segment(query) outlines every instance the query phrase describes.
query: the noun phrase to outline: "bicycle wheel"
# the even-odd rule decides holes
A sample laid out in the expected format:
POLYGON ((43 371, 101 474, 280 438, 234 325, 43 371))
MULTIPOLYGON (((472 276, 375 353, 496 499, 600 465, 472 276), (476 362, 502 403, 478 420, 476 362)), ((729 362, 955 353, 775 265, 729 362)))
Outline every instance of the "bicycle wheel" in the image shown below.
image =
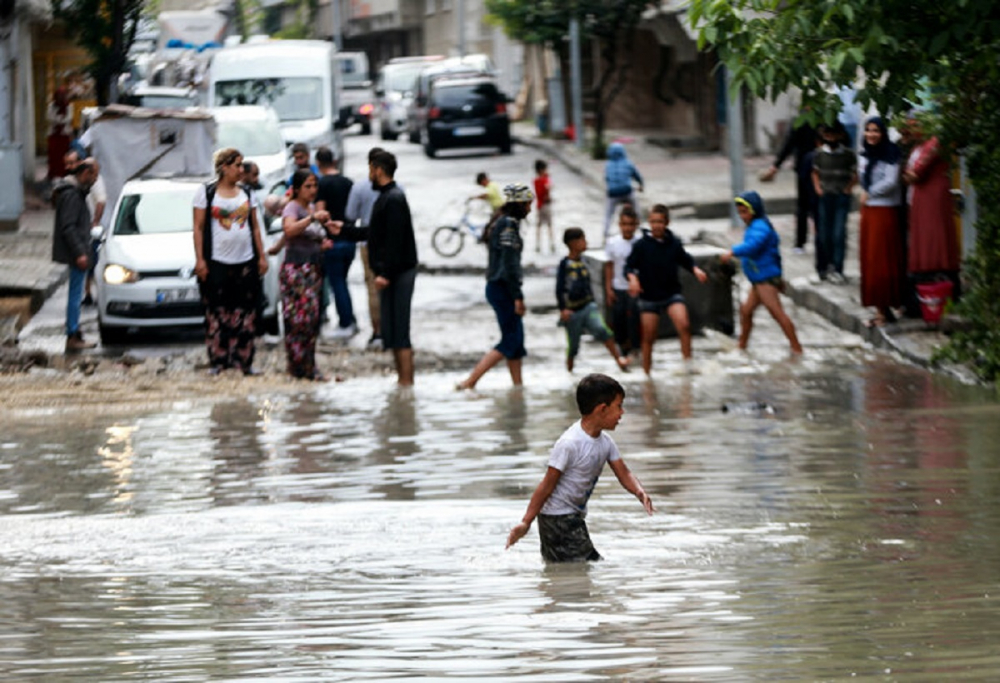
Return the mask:
POLYGON ((444 257, 451 257, 456 255, 462 249, 464 240, 464 234, 459 226, 441 226, 436 229, 432 235, 432 246, 437 253, 444 257))

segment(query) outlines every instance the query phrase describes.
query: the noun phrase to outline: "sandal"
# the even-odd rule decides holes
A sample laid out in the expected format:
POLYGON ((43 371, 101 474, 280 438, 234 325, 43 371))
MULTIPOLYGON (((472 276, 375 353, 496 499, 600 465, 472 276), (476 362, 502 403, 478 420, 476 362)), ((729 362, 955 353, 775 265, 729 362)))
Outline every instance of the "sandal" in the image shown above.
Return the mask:
POLYGON ((871 318, 864 323, 865 327, 870 329, 871 328, 883 327, 885 325, 886 321, 884 317, 880 315, 871 318))

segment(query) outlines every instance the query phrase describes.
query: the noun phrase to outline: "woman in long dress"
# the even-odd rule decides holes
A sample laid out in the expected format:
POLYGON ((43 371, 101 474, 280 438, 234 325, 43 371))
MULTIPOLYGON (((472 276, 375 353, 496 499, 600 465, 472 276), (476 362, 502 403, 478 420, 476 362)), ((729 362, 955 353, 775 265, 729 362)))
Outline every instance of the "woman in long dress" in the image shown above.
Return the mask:
MULTIPOLYGON (((918 141, 908 160, 904 178, 909 185, 909 224, 908 271, 918 282, 930 280, 942 275, 952 280, 957 287, 960 253, 954 212, 948 161, 941 155, 940 145, 937 136, 925 140, 918 126, 914 126, 912 133, 918 141)), ((958 297, 957 288, 953 295, 958 297)))
POLYGON ((900 207, 902 196, 900 168, 901 153, 898 147, 889 140, 887 128, 881 117, 873 117, 865 124, 863 149, 859 162, 859 173, 862 186, 860 219, 859 254, 861 273, 861 295, 862 305, 876 308, 876 314, 867 322, 867 326, 881 326, 896 319, 892 309, 903 305, 902 289, 904 261, 902 233, 899 228, 900 207))
POLYGON ((321 253, 332 246, 323 225, 329 221, 329 212, 317 211, 314 204, 318 187, 317 176, 307 169, 299 169, 292 176, 292 198, 282 211, 282 228, 286 240, 285 257, 279 277, 285 330, 285 343, 288 362, 288 372, 294 377, 325 381, 325 377, 316 366, 315 350, 322 323, 322 291, 324 275, 321 253))

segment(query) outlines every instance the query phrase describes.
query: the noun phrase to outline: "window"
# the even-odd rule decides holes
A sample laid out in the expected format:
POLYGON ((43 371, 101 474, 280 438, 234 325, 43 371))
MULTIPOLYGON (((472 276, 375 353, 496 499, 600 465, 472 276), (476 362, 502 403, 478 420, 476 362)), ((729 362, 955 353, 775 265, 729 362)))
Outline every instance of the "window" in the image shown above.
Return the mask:
POLYGON ((180 189, 168 192, 130 195, 123 198, 114 231, 118 235, 151 234, 192 231, 190 211, 191 200, 194 194, 194 184, 180 189))
POLYGON ((425 11, 425 15, 433 15, 436 10, 436 0, 426 0, 425 11))
POLYGON ((213 106, 224 106, 256 104, 273 107, 281 121, 294 121, 318 119, 323 116, 322 82, 320 78, 312 77, 289 77, 287 78, 253 79, 222 81, 216 83, 213 106))

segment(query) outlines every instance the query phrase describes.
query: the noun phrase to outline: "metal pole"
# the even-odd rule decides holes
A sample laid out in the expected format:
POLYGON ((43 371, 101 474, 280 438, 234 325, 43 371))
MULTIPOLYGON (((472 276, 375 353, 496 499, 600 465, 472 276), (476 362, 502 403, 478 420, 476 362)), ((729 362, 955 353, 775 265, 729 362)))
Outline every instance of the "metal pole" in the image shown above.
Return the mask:
MULTIPOLYGON (((727 68, 725 83, 726 83, 728 107, 726 120, 727 124, 727 134, 731 176, 731 193, 733 198, 744 191, 745 187, 744 162, 743 158, 744 138, 741 101, 739 89, 733 90, 731 73, 727 68)), ((732 226, 739 227, 743 224, 737 213, 735 203, 729 202, 732 226)))
POLYGON ((465 0, 454 0, 456 4, 457 38, 458 49, 460 57, 464 57, 466 53, 466 41, 465 18, 465 0))
POLYGON ((573 17, 570 22, 570 48, 572 116, 575 134, 575 145, 577 149, 583 151, 585 144, 585 133, 582 110, 582 86, 580 44, 580 30, 578 18, 573 17))
POLYGON ((342 51, 342 25, 340 0, 331 0, 332 28, 332 36, 334 44, 338 53, 342 51))

